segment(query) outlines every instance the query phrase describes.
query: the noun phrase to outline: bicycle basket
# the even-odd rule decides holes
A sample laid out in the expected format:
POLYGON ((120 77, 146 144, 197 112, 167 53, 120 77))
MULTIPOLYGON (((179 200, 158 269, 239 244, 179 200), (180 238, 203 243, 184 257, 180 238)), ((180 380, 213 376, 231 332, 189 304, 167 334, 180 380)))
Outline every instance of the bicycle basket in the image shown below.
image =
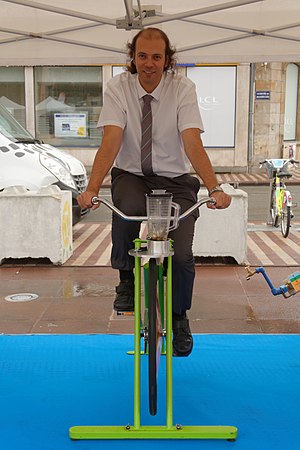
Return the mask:
POLYGON ((266 168, 267 174, 269 179, 271 179, 275 176, 278 169, 282 169, 284 166, 284 160, 280 159, 273 159, 271 160, 267 160, 266 163, 266 168))

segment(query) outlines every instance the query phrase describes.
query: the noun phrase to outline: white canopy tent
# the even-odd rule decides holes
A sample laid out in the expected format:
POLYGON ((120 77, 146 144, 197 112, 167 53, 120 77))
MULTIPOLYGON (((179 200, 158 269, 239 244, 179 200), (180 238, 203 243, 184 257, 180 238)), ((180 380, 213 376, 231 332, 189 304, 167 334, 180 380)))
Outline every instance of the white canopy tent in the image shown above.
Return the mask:
POLYGON ((56 100, 50 96, 45 99, 36 105, 36 110, 38 111, 57 112, 70 111, 74 109, 73 107, 61 102, 56 100))
POLYGON ((138 29, 149 26, 161 27, 168 35, 178 54, 178 62, 187 64, 196 63, 274 62, 295 62, 300 61, 300 0, 184 0, 162 0, 141 4, 140 0, 114 0, 109 1, 101 0, 41 0, 37 1, 25 0, 0 0, 0 65, 14 65, 123 64, 126 60, 126 42, 131 40, 138 29))
POLYGON ((25 108, 25 106, 19 104, 11 100, 5 96, 1 96, 0 99, 0 104, 9 110, 24 110, 25 108))

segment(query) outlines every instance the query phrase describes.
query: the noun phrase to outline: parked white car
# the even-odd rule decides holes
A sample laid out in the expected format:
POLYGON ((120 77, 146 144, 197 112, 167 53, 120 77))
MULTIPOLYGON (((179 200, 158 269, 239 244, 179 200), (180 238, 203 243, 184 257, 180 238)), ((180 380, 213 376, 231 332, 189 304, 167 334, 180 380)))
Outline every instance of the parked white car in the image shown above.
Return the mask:
POLYGON ((17 121, 9 112, 9 111, 0 104, 0 191, 7 187, 20 185, 29 190, 38 190, 41 186, 56 185, 63 190, 69 190, 72 192, 73 214, 73 224, 79 221, 82 216, 86 214, 89 210, 81 210, 76 200, 77 195, 86 189, 87 183, 87 175, 85 167, 78 159, 63 151, 42 142, 36 139, 26 130, 17 121))

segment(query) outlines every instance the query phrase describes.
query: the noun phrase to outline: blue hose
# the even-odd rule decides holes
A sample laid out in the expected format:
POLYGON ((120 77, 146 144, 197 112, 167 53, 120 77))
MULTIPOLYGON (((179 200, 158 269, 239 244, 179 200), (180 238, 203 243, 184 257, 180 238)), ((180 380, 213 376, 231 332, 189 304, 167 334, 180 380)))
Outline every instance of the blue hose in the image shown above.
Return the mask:
POLYGON ((273 295, 275 296, 279 295, 283 295, 288 292, 288 290, 287 286, 283 285, 282 284, 279 288, 275 288, 271 281, 266 273, 265 269, 263 267, 259 267, 254 270, 258 273, 261 273, 264 277, 270 288, 273 295))

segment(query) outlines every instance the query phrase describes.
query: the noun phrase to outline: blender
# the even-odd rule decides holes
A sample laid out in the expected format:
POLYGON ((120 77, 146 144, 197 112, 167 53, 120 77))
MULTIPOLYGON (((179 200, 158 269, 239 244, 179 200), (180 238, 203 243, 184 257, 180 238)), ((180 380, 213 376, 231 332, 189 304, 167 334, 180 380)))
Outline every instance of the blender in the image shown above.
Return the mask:
POLYGON ((158 255, 165 256, 170 253, 170 244, 168 238, 169 232, 177 228, 179 219, 180 206, 172 201, 173 195, 163 190, 153 190, 150 194, 146 194, 147 221, 148 229, 147 239, 148 247, 148 253, 152 255, 158 255))

